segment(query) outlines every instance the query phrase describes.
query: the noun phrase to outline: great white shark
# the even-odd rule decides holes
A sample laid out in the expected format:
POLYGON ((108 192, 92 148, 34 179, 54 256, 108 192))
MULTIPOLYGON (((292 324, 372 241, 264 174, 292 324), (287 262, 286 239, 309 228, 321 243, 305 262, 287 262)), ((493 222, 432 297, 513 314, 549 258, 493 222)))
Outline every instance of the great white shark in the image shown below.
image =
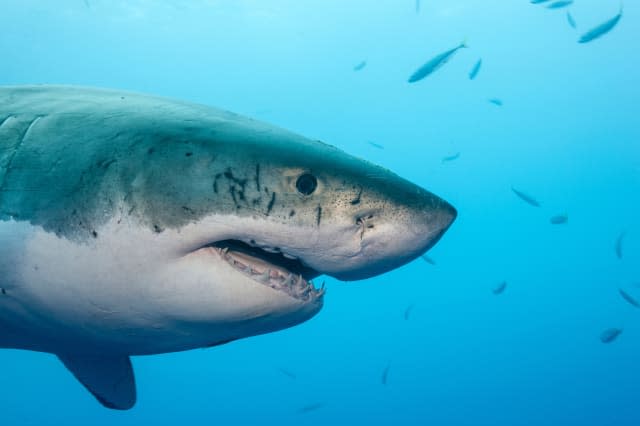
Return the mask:
POLYGON ((422 255, 437 242, 456 217, 456 210, 444 200, 385 169, 349 155, 332 146, 241 116, 215 108, 140 94, 92 88, 47 85, 0 87, 0 347, 54 353, 83 385, 107 408, 130 409, 136 402, 136 388, 130 357, 208 347, 297 325, 315 315, 322 308, 324 291, 311 281, 323 273, 344 281, 364 279, 392 270, 422 255))

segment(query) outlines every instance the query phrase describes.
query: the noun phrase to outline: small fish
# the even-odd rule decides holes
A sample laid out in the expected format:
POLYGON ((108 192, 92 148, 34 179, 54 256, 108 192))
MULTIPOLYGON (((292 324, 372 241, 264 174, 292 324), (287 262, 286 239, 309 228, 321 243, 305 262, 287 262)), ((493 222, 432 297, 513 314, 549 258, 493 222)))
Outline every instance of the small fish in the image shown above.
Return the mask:
POLYGON ((278 372, 279 371, 284 375, 292 379, 296 379, 297 378, 296 374, 288 370, 282 368, 278 368, 278 372))
POLYGON ((521 199, 527 203, 535 207, 539 207, 541 206, 539 202, 535 199, 527 194, 512 187, 512 191, 521 199))
POLYGON ((460 157, 461 153, 459 152, 456 153, 452 155, 443 157, 442 159, 442 163, 450 162, 456 160, 460 157))
POLYGON ((626 301, 633 306, 637 308, 640 308, 640 303, 634 298, 623 290, 619 288, 619 293, 625 301, 626 301))
POLYGON ((384 149, 384 146, 382 145, 372 141, 368 141, 369 144, 374 147, 380 149, 384 149))
POLYGON ((381 378, 381 382, 383 385, 387 385, 388 375, 390 367, 390 363, 389 362, 385 368, 384 369, 381 378))
POLYGON ((586 43, 594 40, 606 34, 612 30, 617 24, 621 18, 623 13, 622 5, 619 12, 617 15, 601 24, 593 28, 585 33, 579 38, 578 43, 586 43))
POLYGON ((617 339, 618 336, 622 333, 623 329, 613 328, 609 328, 602 332, 600 336, 600 340, 604 343, 610 343, 617 339))
POLYGON ((559 0, 561 1, 556 1, 552 3, 547 6, 548 9, 557 9, 564 8, 572 4, 574 0, 559 0))
POLYGON ((488 100, 491 103, 497 106, 503 106, 503 101, 497 98, 492 98, 488 100))
POLYGON ((449 61, 459 49, 468 47, 465 41, 464 41, 457 46, 442 53, 437 55, 428 61, 419 68, 409 77, 408 82, 413 83, 419 81, 423 79, 437 70, 449 61))
POLYGON ((502 294, 505 290, 507 286, 507 282, 506 281, 502 281, 504 282, 499 283, 496 287, 492 289, 492 293, 495 295, 497 295, 502 294))
POLYGON ((353 67, 353 71, 359 71, 363 69, 367 64, 367 62, 366 61, 362 61, 353 67))
POLYGON ((413 309, 415 305, 414 304, 410 304, 405 310, 404 315, 404 319, 407 320, 408 320, 413 309))
POLYGON ((615 252, 618 259, 622 259, 623 257, 623 241, 625 237, 626 233, 625 231, 621 232, 616 241, 615 246, 615 252))
POLYGON ((468 77, 469 77, 470 80, 474 80, 479 72, 482 65, 482 59, 479 59, 475 64, 469 73, 468 77))
POLYGON ((577 28, 576 23, 573 17, 570 12, 567 12, 567 20, 570 26, 575 29, 577 28))
POLYGON ((420 0, 416 0, 415 3, 415 8, 416 14, 419 14, 420 12, 421 3, 420 0))
POLYGON ((312 403, 314 404, 310 404, 303 407, 297 412, 301 413, 306 413, 314 411, 324 406, 324 403, 312 403))
POLYGON ((550 223, 556 225, 564 224, 568 223, 568 216, 565 214, 560 214, 562 215, 557 215, 550 218, 550 223))
POLYGON ((436 262, 431 258, 428 255, 424 254, 426 255, 421 255, 421 258, 426 262, 432 265, 436 265, 436 262))
POLYGON ((531 0, 530 3, 533 4, 539 4, 544 3, 550 0, 531 0))

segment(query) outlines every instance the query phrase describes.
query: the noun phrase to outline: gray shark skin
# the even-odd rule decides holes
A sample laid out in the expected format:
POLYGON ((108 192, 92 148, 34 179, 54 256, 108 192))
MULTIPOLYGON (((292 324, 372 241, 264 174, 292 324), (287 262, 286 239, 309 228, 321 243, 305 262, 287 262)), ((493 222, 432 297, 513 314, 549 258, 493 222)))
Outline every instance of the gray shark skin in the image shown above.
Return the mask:
POLYGON ((68 86, 0 86, 0 347, 54 353, 97 400, 110 409, 130 409, 136 402, 136 390, 130 356, 156 354, 219 345, 237 339, 284 329, 308 320, 321 310, 325 291, 311 281, 322 273, 346 281, 363 279, 390 271, 420 256, 433 246, 453 222, 457 212, 446 201, 384 169, 349 155, 333 147, 236 114, 204 106, 133 93, 68 86))

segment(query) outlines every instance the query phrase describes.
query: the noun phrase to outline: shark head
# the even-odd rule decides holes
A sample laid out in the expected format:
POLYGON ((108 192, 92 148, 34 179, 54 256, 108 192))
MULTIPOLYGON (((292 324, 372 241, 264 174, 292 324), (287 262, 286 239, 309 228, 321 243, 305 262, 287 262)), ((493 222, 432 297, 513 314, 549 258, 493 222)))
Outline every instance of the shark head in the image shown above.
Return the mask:
POLYGON ((212 230, 206 246, 229 248, 231 253, 242 253, 246 259, 255 257, 308 279, 322 274, 346 281, 365 279, 394 269, 420 256, 435 244, 455 219, 456 211, 450 204, 430 192, 399 177, 388 170, 352 156, 322 142, 271 136, 262 140, 245 143, 238 141, 225 152, 217 148, 217 161, 224 165, 222 171, 207 179, 215 183, 215 191, 225 202, 224 208, 212 210, 212 216, 204 216, 199 225, 203 233, 207 236, 207 220, 234 224, 221 232, 212 230))
POLYGON ((260 122, 217 109, 141 95, 92 89, 47 86, 12 89, 11 105, 1 105, 7 117, 0 130, 23 137, 4 185, 31 191, 11 191, 2 200, 3 211, 17 212, 10 218, 27 236, 13 239, 25 242, 21 252, 3 267, 13 282, 38 283, 37 287, 22 283, 28 302, 46 323, 66 323, 65 330, 36 348, 57 353, 55 348, 85 339, 88 346, 130 354, 158 353, 206 346, 285 328, 309 319, 322 308, 324 290, 316 278, 324 274, 345 281, 364 279, 392 270, 420 256, 438 241, 456 217, 456 210, 441 198, 385 169, 327 145, 260 122))
POLYGON ((424 253, 437 242, 456 217, 455 209, 440 198, 385 169, 349 155, 333 147, 248 118, 212 108, 136 94, 87 88, 46 86, 0 87, 0 145, 5 155, 0 164, 0 346, 54 353, 105 407, 127 410, 135 404, 136 392, 130 356, 168 352, 222 344, 232 340, 278 330, 298 324, 314 316, 323 306, 324 288, 313 283, 321 274, 347 281, 367 278, 395 269, 424 253))

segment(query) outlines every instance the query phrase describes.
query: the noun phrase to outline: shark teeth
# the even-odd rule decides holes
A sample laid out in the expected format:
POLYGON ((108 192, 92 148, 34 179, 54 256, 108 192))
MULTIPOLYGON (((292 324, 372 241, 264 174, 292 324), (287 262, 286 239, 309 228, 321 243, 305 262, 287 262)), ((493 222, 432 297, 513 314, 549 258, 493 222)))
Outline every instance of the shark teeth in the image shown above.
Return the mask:
MULTIPOLYGON (((273 289, 284 292, 294 298, 304 301, 311 301, 320 298, 325 294, 324 281, 320 289, 316 289, 312 282, 304 279, 300 274, 296 275, 287 271, 277 268, 265 268, 263 264, 258 263, 254 264, 245 256, 238 258, 234 256, 234 252, 225 247, 216 249, 220 256, 232 267, 242 273, 250 277, 254 280, 273 289)), ((294 257, 283 254, 286 257, 292 258, 294 257)))
POLYGON ((263 273, 259 275, 259 280, 264 283, 265 283, 269 282, 270 278, 271 271, 270 269, 266 269, 263 273))

